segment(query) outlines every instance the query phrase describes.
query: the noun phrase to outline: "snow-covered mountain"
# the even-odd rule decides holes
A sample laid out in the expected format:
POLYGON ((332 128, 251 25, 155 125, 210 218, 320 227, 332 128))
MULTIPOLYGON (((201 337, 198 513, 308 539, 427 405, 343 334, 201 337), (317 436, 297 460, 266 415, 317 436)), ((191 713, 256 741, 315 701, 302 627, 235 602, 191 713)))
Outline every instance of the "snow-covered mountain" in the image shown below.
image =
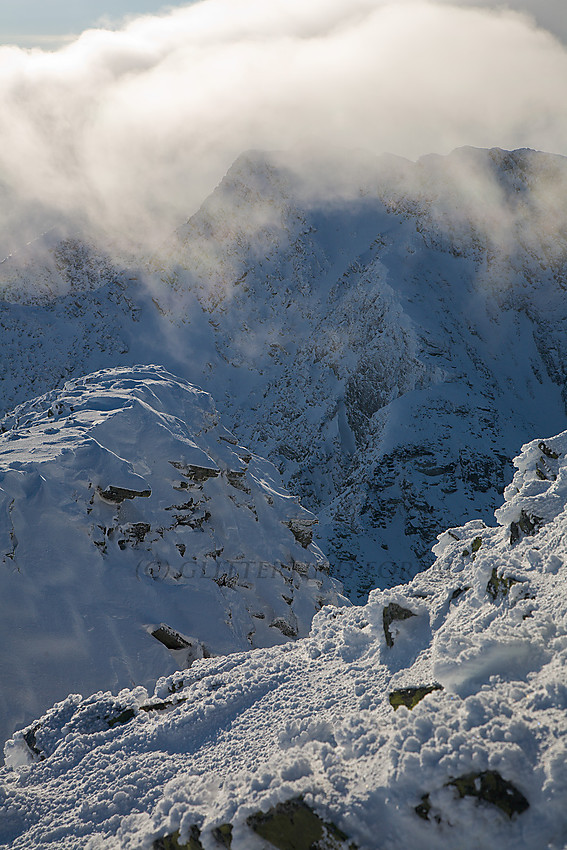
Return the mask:
POLYGON ((132 271, 86 240, 45 237, 0 264, 5 299, 0 308, 3 344, 1 386, 5 409, 81 373, 111 365, 156 362, 212 393, 224 419, 240 440, 276 464, 285 482, 320 519, 317 539, 352 598, 363 598, 372 587, 390 587, 431 563, 430 546, 445 525, 462 523, 472 510, 488 521, 511 471, 508 459, 532 433, 560 432, 565 426, 567 238, 567 159, 535 152, 461 149, 446 157, 426 157, 414 164, 394 157, 337 156, 335 161, 252 152, 240 157, 201 209, 144 265, 132 271))
POLYGON ((252 374, 253 384, 231 418, 232 427, 276 462, 284 477, 321 516, 324 545, 350 593, 398 581, 429 561, 430 544, 447 521, 458 523, 473 510, 489 518, 509 473, 508 459, 531 434, 565 427, 567 237, 567 160, 527 151, 512 153, 464 149, 447 158, 429 157, 414 165, 390 158, 368 162, 337 187, 337 197, 316 197, 311 182, 304 189, 291 169, 258 154, 242 158, 175 241, 163 279, 180 298, 198 296, 215 329, 218 351, 239 370, 231 376, 230 397, 238 398, 242 371, 252 374))
POLYGON ((160 247, 133 262, 113 246, 61 223, 0 262, 0 383, 3 413, 0 438, 0 540, 1 734, 41 717, 10 738, 0 779, 0 847, 265 848, 404 847, 563 849, 567 841, 564 725, 567 339, 567 159, 534 152, 462 149, 446 157, 426 157, 414 164, 394 157, 249 154, 241 156, 202 207, 160 247), (512 469, 509 459, 533 433, 560 433, 526 446, 497 517, 498 528, 487 526, 512 469), (349 607, 332 575, 340 577, 352 599, 371 597, 363 607, 349 607))
POLYGON ((345 608, 326 607, 315 617, 310 635, 296 642, 216 659, 199 659, 190 669, 159 680, 152 695, 142 687, 84 698, 72 695, 7 742, 7 766, 0 771, 0 846, 17 848, 192 848, 328 850, 397 850, 401 847, 449 850, 497 847, 507 850, 563 850, 567 841, 566 692, 567 634, 567 433, 525 445, 493 528, 476 519, 440 535, 433 567, 397 589, 373 591, 366 606, 345 608))
POLYGON ((152 683, 159 676, 186 667, 199 658, 283 643, 308 633, 313 616, 325 603, 346 604, 322 554, 311 542, 316 519, 285 491, 275 467, 238 444, 236 438, 222 426, 210 396, 157 366, 109 369, 66 383, 64 387, 20 406, 0 422, 0 538, 1 584, 0 737, 4 739, 66 694, 152 683))

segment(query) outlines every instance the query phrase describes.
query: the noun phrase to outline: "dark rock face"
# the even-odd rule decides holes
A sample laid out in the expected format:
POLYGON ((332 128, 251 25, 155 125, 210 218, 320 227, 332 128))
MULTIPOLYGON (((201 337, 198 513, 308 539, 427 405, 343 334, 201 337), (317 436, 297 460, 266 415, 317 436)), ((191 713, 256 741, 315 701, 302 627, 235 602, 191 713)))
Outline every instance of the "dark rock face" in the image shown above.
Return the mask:
MULTIPOLYGON (((510 818, 523 813, 529 808, 529 802, 521 792, 511 783, 506 780, 496 771, 488 771, 465 774, 446 783, 446 787, 451 787, 456 790, 460 799, 467 797, 475 798, 480 802, 492 805, 498 808, 510 818)), ((420 804, 415 807, 415 812, 421 819, 428 820, 432 819, 439 823, 443 822, 440 813, 435 811, 430 798, 430 794, 425 794, 422 798, 420 804)))
POLYGON ((197 484, 203 483, 211 478, 217 478, 220 474, 220 470, 216 468, 212 468, 178 462, 170 461, 171 465, 187 478, 197 484))
POLYGON ((313 527, 317 521, 311 520, 294 519, 285 523, 292 532, 296 540, 306 549, 313 541, 313 527))
POLYGON ((297 628, 293 625, 288 622, 285 618, 281 617, 275 619, 270 623, 270 627, 276 628, 283 633, 286 637, 293 638, 297 637, 297 628))
POLYGON ((447 783, 456 789, 460 798, 468 796, 474 797, 479 800, 496 806, 511 818, 515 814, 521 814, 529 808, 529 802, 519 790, 511 783, 503 779, 497 771, 485 771, 480 773, 472 773, 464 775, 447 783))
POLYGON ((231 848, 232 846, 232 825, 228 824, 222 824, 221 826, 215 827, 212 831, 213 838, 216 840, 220 847, 231 848))
MULTIPOLYGON (((249 817, 247 823, 253 831, 279 850, 340 850, 349 838, 333 824, 323 821, 300 797, 287 802, 279 804, 266 813, 259 813, 249 817)), ((350 850, 356 850, 355 845, 351 843, 350 850)))
POLYGON ((142 491, 137 491, 132 489, 109 485, 104 491, 100 487, 98 490, 99 495, 106 501, 112 503, 119 504, 126 500, 131 500, 138 497, 147 498, 151 497, 151 490, 147 489, 142 491))
POLYGON ((176 631, 162 623, 159 627, 151 632, 152 636, 155 638, 170 650, 175 650, 188 648, 190 644, 187 640, 176 632, 176 631))
POLYGON ((414 612, 395 603, 391 603, 383 609, 383 627, 387 646, 391 648, 394 646, 394 640, 390 630, 391 624, 395 621, 401 621, 416 616, 414 612))
POLYGON ((153 850, 203 850, 203 846, 200 840, 200 831, 197 826, 192 826, 190 830, 190 834, 188 842, 180 843, 180 832, 178 831, 170 835, 159 838, 154 841, 152 846, 153 850))
POLYGON ((25 733, 23 737, 25 742, 29 748, 30 752, 39 760, 44 760, 46 757, 44 753, 37 747, 36 734, 39 726, 33 726, 25 733))
MULTIPOLYGON (((542 522, 542 518, 535 515, 530 515, 522 509, 518 522, 512 522, 510 526, 510 544, 512 545, 520 540, 522 534, 528 536, 534 536, 540 528, 542 522)), ((541 478, 541 473, 539 477, 541 478)))
POLYGON ((519 583, 519 581, 512 577, 505 577, 498 574, 496 568, 493 568, 490 580, 487 585, 486 592, 493 601, 497 600, 499 596, 506 597, 508 594, 512 586, 519 583))
POLYGON ((411 710, 425 697, 432 692, 439 690, 443 690, 442 686, 437 684, 399 689, 394 691, 389 694, 389 702, 396 711, 401 705, 405 706, 411 710))
MULTIPOLYGON (((347 836, 333 824, 322 820, 300 797, 277 805, 266 813, 260 812, 247 818, 247 824, 250 829, 276 850, 343 850, 348 840, 347 836)), ((153 850, 203 850, 201 839, 201 832, 197 826, 191 826, 188 842, 180 843, 180 831, 155 839, 152 846, 153 850)), ((211 835, 217 847, 231 849, 233 828, 231 824, 226 823, 212 829, 211 835)), ((358 850, 352 841, 348 846, 350 850, 358 850)))

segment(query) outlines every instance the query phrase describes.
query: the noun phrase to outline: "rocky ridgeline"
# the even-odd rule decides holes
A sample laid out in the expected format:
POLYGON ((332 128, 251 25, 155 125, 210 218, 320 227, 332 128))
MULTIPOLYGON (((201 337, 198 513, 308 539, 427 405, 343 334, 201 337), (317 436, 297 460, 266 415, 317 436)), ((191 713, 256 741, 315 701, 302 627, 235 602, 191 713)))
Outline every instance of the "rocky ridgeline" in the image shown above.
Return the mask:
POLYGON ((326 607, 316 615, 310 635, 296 642, 220 659, 199 659, 191 668, 160 679, 151 695, 144 688, 64 700, 6 744, 7 767, 1 772, 0 839, 12 848, 107 846, 161 850, 212 848, 302 850, 389 850, 417 846, 430 850, 468 850, 496 846, 506 850, 563 850, 567 833, 565 747, 567 632, 567 432, 525 446, 493 528, 476 518, 439 536, 434 565, 405 585, 372 593, 366 606, 345 608, 326 607))
POLYGON ((337 161, 251 152, 238 159, 203 206, 156 253, 130 272, 88 241, 51 232, 0 264, 1 391, 4 409, 95 369, 154 361, 212 393, 226 424, 245 444, 277 465, 285 483, 320 518, 317 539, 352 599, 364 599, 371 588, 392 586, 431 564, 431 544, 446 525, 461 525, 473 511, 489 522, 511 472, 510 459, 531 434, 562 431, 565 426, 567 240, 567 160, 534 151, 476 150, 465 147, 446 157, 430 156, 415 162, 337 152, 337 161))
POLYGON ((156 366, 106 370, 67 383, 65 387, 18 407, 0 422, 0 554, 2 566, 1 677, 4 683, 0 703, 4 736, 53 701, 73 692, 122 687, 134 682, 147 684, 165 671, 186 668, 197 658, 282 643, 308 633, 313 615, 324 603, 340 601, 336 582, 328 576, 328 563, 312 542, 315 517, 284 491, 275 467, 241 446, 221 424, 210 396, 156 366))

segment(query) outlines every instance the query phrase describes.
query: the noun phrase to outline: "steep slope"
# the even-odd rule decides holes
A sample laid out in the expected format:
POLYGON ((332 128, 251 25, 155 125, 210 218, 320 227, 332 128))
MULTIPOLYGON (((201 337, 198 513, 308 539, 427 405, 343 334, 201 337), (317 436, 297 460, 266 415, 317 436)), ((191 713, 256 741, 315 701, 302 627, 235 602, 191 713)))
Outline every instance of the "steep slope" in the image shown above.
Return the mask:
POLYGON ((64 701, 6 744, 7 767, 1 771, 0 844, 13 848, 95 847, 148 848, 264 848, 392 850, 418 846, 428 850, 470 850, 496 846, 506 850, 563 850, 567 837, 565 735, 567 633, 567 432, 526 445, 493 528, 476 519, 440 535, 435 565, 405 586, 371 593, 367 605, 341 609, 326 607, 316 616, 310 635, 298 642, 224 658, 199 660, 187 671, 159 680, 151 697, 143 688, 64 701))
POLYGON ((457 523, 473 509, 487 520, 497 503, 509 471, 508 458, 531 433, 565 426, 567 239, 567 160, 526 151, 512 153, 464 149, 447 158, 429 157, 414 165, 392 158, 365 161, 341 180, 314 175, 282 159, 251 154, 240 159, 201 210, 178 235, 166 262, 169 299, 163 310, 183 316, 184 298, 197 296, 215 330, 217 351, 238 371, 228 376, 230 390, 226 408, 233 428, 272 459, 309 506, 320 513, 323 544, 350 594, 401 581, 429 562, 430 545, 447 520, 457 523))
POLYGON ((317 538, 352 598, 364 598, 370 588, 391 586, 431 564, 430 544, 446 524, 460 524, 473 510, 487 522, 497 504, 511 469, 508 459, 530 435, 565 428, 567 240, 567 160, 537 152, 462 149, 446 157, 426 157, 414 164, 400 159, 338 152, 335 159, 249 152, 238 160, 204 205, 141 270, 127 271, 98 248, 67 238, 53 244, 48 236, 0 266, 6 297, 0 313, 3 340, 1 386, 5 408, 68 378, 104 366, 156 361, 212 393, 228 426, 247 444, 276 464, 285 482, 321 519, 317 538), (40 295, 29 296, 35 280, 41 280, 40 295))
POLYGON ((0 442, 1 661, 0 734, 4 738, 52 702, 74 692, 150 683, 158 674, 186 667, 196 658, 282 643, 308 632, 313 615, 324 603, 341 601, 322 554, 311 542, 315 518, 284 490, 274 466, 238 445, 236 439, 221 425, 210 396, 156 366, 106 370, 68 383, 64 387, 21 406, 2 420, 0 442))

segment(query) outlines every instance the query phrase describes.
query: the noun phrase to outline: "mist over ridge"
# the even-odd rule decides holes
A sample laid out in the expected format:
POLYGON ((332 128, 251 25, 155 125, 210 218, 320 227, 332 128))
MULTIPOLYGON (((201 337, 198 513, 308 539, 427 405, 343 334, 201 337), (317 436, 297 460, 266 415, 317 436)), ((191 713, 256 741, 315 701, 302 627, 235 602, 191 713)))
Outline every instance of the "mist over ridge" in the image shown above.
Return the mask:
POLYGON ((562 94, 567 73, 566 45, 518 11, 481 8, 445 3, 315 0, 307 6, 297 1, 263 4, 257 0, 206 0, 157 16, 143 16, 116 30, 89 30, 63 49, 50 53, 0 47, 0 126, 3 142, 0 154, 0 252, 4 255, 55 224, 78 225, 127 245, 156 247, 171 230, 196 210, 240 153, 251 148, 279 150, 345 148, 377 155, 386 151, 413 159, 432 152, 445 153, 460 145, 509 148, 530 147, 564 153, 567 124, 562 94))

